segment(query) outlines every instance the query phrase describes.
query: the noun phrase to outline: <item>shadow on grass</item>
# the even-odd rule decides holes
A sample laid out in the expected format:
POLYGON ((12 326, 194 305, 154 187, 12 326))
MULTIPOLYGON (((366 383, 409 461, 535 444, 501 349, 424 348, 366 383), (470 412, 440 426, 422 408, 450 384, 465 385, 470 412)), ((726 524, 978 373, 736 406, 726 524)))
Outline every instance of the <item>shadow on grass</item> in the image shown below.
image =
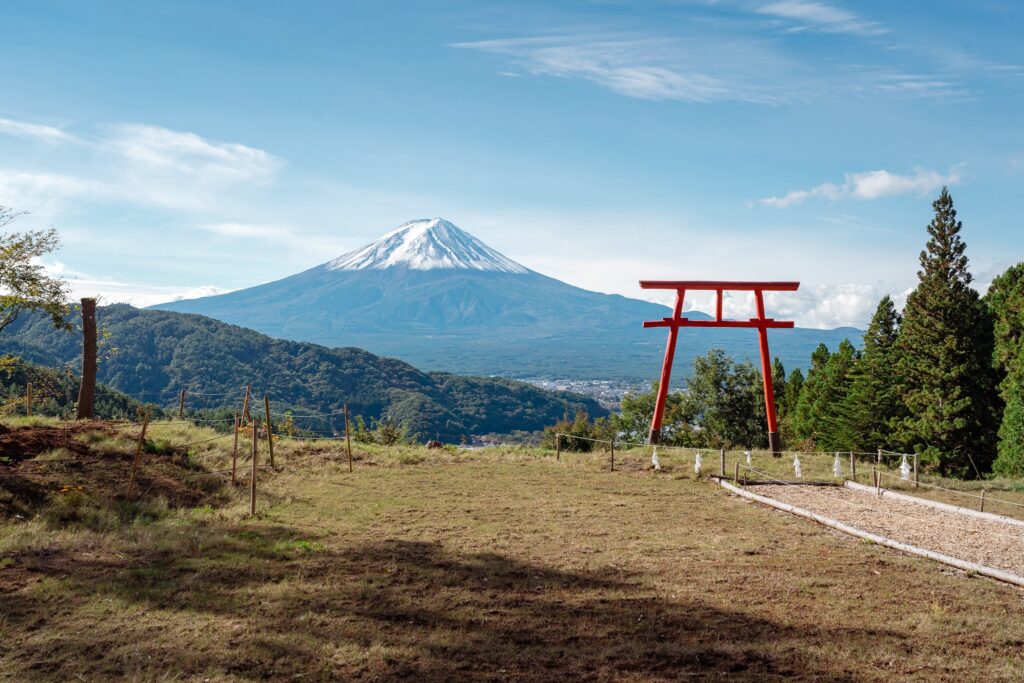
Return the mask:
POLYGON ((20 574, 23 586, 4 584, 0 620, 10 634, 47 633, 29 646, 10 641, 18 670, 59 676, 183 676, 218 673, 246 678, 405 678, 420 680, 513 678, 523 680, 719 677, 757 679, 857 680, 855 672, 813 654, 806 646, 845 642, 903 641, 903 635, 885 630, 797 628, 714 607, 699 600, 677 600, 657 595, 636 576, 621 570, 565 571, 492 553, 455 553, 436 543, 388 540, 332 552, 286 527, 233 529, 197 546, 181 545, 122 559, 69 559, 56 554, 17 557, 8 579, 20 574), (97 598, 140 615, 114 631, 84 628, 75 613, 97 598), (219 642, 198 644, 191 635, 194 624, 212 621, 219 642))

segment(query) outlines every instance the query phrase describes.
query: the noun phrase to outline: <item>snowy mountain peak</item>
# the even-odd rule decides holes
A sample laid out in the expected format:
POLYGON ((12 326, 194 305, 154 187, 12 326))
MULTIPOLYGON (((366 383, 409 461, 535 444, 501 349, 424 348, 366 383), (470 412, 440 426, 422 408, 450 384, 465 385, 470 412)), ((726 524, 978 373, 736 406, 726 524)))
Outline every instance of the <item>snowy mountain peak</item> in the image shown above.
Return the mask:
POLYGON ((341 256, 325 264, 327 270, 361 270, 403 267, 413 270, 460 269, 525 274, 529 270, 501 254, 447 220, 440 218, 415 220, 405 223, 368 246, 341 256))

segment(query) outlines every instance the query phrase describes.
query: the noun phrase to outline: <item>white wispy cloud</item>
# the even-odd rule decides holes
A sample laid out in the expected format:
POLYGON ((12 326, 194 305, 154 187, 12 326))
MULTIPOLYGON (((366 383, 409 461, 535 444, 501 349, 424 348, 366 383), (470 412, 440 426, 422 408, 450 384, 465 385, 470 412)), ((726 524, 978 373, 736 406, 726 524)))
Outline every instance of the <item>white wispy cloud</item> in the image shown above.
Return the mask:
POLYGON ((47 142, 66 142, 77 141, 76 137, 59 128, 43 124, 0 118, 0 134, 23 138, 41 140, 47 142))
POLYGON ((266 151, 241 144, 213 141, 202 137, 195 133, 176 131, 157 126, 134 123, 109 125, 101 144, 111 149, 130 162, 156 170, 199 179, 226 182, 255 182, 268 180, 281 165, 281 161, 266 151))
MULTIPOLYGON (((723 56, 728 50, 719 44, 717 61, 705 59, 712 51, 695 39, 687 41, 688 48, 683 48, 677 41, 651 36, 562 35, 558 36, 511 38, 455 43, 452 47, 474 50, 503 57, 532 75, 566 78, 582 78, 623 96, 654 100, 673 100, 700 103, 720 101, 778 102, 780 97, 757 84, 755 78, 743 78, 731 68, 732 60, 723 56), (714 71, 730 71, 728 79, 714 71)), ((733 52, 752 49, 750 45, 729 45, 733 52)))
MULTIPOLYGON (((957 73, 902 68, 898 62, 887 63, 879 59, 853 64, 831 61, 816 65, 798 57, 779 43, 748 28, 714 26, 705 33, 656 34, 609 34, 579 33, 505 38, 455 43, 452 47, 492 55, 521 70, 521 74, 543 77, 585 80, 617 94, 638 99, 695 103, 740 102, 770 105, 854 96, 940 98, 961 97, 968 93, 957 73)), ((782 2, 760 8, 817 18, 816 31, 873 33, 872 25, 844 12, 819 3, 782 2)), ((502 68, 497 74, 505 77, 516 73, 502 68)))
POLYGON ((944 174, 937 171, 920 169, 909 175, 895 174, 883 169, 856 173, 846 173, 844 183, 825 182, 808 190, 793 190, 782 196, 767 197, 759 200, 760 205, 782 208, 800 204, 812 198, 822 198, 834 201, 846 199, 872 200, 884 197, 906 194, 918 194, 922 195, 934 192, 945 185, 954 185, 959 183, 961 179, 959 167, 955 167, 948 173, 944 174))
POLYGON ((63 202, 124 202, 138 206, 197 211, 215 210, 230 200, 231 195, 272 182, 284 162, 267 151, 238 143, 210 140, 192 132, 176 131, 157 126, 130 123, 103 126, 92 136, 75 138, 79 170, 74 174, 46 170, 0 169, 0 203, 34 210, 42 206, 56 207, 63 202))
POLYGON ((888 29, 876 22, 865 19, 852 12, 831 4, 809 0, 782 0, 762 5, 755 10, 759 13, 787 21, 789 31, 817 31, 827 33, 843 33, 864 36, 875 36, 888 33, 888 29))

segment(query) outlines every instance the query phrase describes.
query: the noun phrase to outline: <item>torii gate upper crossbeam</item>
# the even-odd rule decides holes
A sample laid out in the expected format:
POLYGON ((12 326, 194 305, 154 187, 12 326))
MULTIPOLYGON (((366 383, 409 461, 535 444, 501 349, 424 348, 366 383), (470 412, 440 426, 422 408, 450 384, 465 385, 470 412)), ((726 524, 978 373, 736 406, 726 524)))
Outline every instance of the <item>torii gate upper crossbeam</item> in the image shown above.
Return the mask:
POLYGON ((646 281, 640 281, 641 288, 675 290, 677 294, 672 316, 655 321, 643 322, 644 328, 668 327, 669 331, 655 408, 648 441, 653 444, 660 442, 661 428, 679 330, 683 327, 753 328, 758 330, 768 430, 769 449, 774 453, 781 452, 771 373, 771 358, 768 345, 767 329, 794 328, 794 321, 778 321, 765 316, 763 295, 764 291, 797 291, 800 282, 698 281, 646 281), (717 292, 716 305, 716 315, 714 320, 692 320, 681 316, 686 291, 713 291, 717 292), (748 291, 754 293, 757 317, 746 320, 723 320, 723 295, 724 291, 748 291))

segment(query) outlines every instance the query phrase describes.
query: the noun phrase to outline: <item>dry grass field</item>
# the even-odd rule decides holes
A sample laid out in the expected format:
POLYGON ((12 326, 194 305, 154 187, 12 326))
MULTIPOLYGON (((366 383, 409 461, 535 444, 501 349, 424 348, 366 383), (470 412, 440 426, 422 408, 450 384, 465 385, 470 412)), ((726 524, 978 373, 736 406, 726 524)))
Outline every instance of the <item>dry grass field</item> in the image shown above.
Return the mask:
POLYGON ((458 453, 412 448, 357 447, 353 473, 337 444, 278 442, 276 472, 260 471, 258 514, 249 519, 247 482, 233 486, 203 470, 225 468, 230 438, 179 449, 176 445, 216 437, 216 433, 186 425, 156 424, 134 499, 123 500, 135 430, 109 424, 87 429, 41 420, 8 424, 0 436, 0 577, 0 677, 9 680, 415 680, 676 680, 687 678, 746 680, 1018 680, 1024 677, 1024 592, 883 549, 730 496, 706 481, 695 481, 683 458, 654 474, 642 453, 619 454, 617 472, 608 472, 605 455, 567 455, 557 463, 549 452, 510 448, 458 453))

